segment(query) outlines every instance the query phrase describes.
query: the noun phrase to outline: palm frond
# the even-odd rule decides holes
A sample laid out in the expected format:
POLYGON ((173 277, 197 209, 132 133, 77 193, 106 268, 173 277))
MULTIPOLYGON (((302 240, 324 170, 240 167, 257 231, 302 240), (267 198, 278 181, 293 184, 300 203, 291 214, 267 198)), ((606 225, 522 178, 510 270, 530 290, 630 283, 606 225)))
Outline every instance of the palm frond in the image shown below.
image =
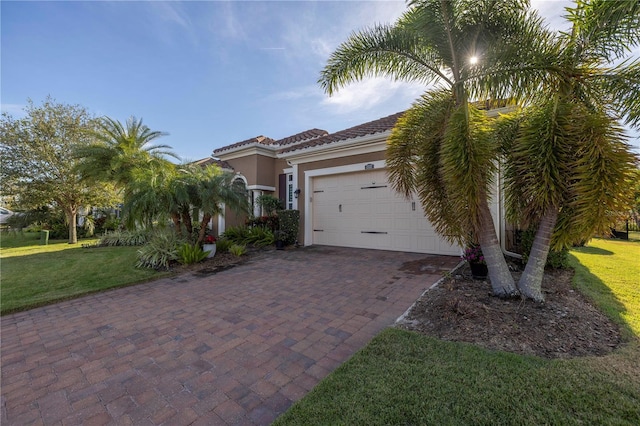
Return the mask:
POLYGON ((453 210, 452 214, 457 217, 457 222, 465 224, 465 228, 469 229, 476 233, 481 228, 480 217, 481 204, 487 200, 491 193, 491 185, 495 176, 497 147, 491 137, 488 119, 485 114, 470 104, 462 104, 452 113, 444 137, 440 155, 441 173, 450 198, 453 210))
POLYGON ((387 145, 387 168, 390 181, 394 189, 408 197, 416 194, 429 221, 437 232, 450 242, 462 243, 462 236, 467 235, 469 230, 459 223, 454 215, 449 192, 441 175, 440 154, 443 139, 450 116, 455 107, 455 101, 450 90, 441 90, 424 94, 398 121, 392 132, 387 145))
POLYGON ((414 31, 409 30, 402 26, 379 25, 375 27, 362 30, 353 34, 332 53, 318 81, 322 88, 331 96, 338 88, 366 77, 384 75, 398 80, 415 81, 428 84, 437 80, 442 80, 450 84, 451 80, 441 71, 442 63, 441 58, 422 44, 414 31))
POLYGON ((611 69, 607 69, 591 77, 593 84, 597 86, 600 100, 600 104, 609 104, 614 111, 628 124, 640 129, 640 60, 636 60, 629 62, 624 62, 611 69))
POLYGON ((603 59, 608 63, 627 55, 636 46, 640 45, 640 3, 636 0, 618 0, 614 1, 606 0, 578 0, 575 8, 570 8, 568 18, 573 24, 574 31, 573 36, 576 41, 576 53, 584 59, 589 58, 603 59))

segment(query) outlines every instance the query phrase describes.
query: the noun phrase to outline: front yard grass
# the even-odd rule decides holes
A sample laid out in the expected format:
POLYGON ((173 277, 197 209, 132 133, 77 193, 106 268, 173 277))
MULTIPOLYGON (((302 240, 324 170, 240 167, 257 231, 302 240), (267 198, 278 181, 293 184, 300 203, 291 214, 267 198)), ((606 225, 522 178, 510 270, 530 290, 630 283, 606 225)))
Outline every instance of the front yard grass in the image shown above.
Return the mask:
POLYGON ((49 245, 39 245, 36 235, 28 234, 22 235, 2 235, 0 241, 0 314, 5 314, 44 305, 98 291, 150 280, 164 275, 153 270, 135 268, 137 247, 108 247, 84 249, 80 245, 97 241, 87 240, 71 245, 64 241, 49 241, 49 245))
POLYGON ((513 424, 526 425, 549 424, 640 424, 640 261, 640 243, 603 240, 593 240, 588 247, 572 250, 572 266, 576 268, 575 286, 590 298, 623 329, 627 343, 608 356, 553 360, 482 349, 466 343, 448 342, 397 329, 388 329, 373 339, 371 343, 326 378, 309 394, 278 419, 275 425, 304 425, 475 424, 513 424))

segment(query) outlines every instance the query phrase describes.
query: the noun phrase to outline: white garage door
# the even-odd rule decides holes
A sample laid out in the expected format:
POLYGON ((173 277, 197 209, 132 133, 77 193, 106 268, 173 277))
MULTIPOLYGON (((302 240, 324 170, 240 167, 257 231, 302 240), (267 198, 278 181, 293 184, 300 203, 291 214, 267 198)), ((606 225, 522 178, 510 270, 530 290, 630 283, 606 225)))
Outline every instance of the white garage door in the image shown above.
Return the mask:
POLYGON ((460 255, 460 247, 449 244, 437 235, 425 217, 418 199, 408 200, 396 193, 388 182, 384 170, 371 171, 315 177, 311 180, 313 244, 401 251, 437 254, 460 255))

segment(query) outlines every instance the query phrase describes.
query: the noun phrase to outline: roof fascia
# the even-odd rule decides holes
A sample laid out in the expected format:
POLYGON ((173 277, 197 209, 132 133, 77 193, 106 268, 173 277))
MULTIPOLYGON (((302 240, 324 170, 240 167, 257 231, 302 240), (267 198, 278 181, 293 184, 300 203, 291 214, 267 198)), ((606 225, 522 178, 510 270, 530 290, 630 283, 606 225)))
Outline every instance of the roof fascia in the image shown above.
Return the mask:
POLYGON ((382 151, 386 150, 387 140, 391 133, 389 129, 388 131, 378 133, 331 143, 278 154, 278 158, 286 159, 292 164, 299 164, 343 157, 353 155, 363 154, 382 151))
POLYGON ((274 147, 268 146, 255 142, 235 148, 234 148, 224 152, 219 152, 215 153, 217 157, 224 161, 254 155, 260 155, 272 158, 277 158, 276 153, 278 147, 274 147))

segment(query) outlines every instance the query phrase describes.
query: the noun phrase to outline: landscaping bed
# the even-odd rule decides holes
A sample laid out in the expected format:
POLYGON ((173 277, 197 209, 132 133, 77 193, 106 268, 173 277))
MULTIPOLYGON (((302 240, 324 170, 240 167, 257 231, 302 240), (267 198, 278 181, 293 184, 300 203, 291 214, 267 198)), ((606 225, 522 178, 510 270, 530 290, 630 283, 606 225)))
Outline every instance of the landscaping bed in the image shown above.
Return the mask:
MULTIPOLYGON (((546 302, 542 304, 515 298, 505 300, 492 296, 490 283, 472 279, 469 267, 465 266, 452 276, 445 279, 440 285, 429 290, 416 302, 400 327, 444 340, 472 343, 485 348, 506 351, 526 355, 535 355, 547 358, 566 358, 595 355, 602 355, 612 352, 621 342, 619 327, 593 306, 589 300, 572 287, 573 270, 546 271, 543 286, 546 302)), ((420 268, 415 266, 410 270, 417 274, 421 273, 420 268)), ((514 278, 518 279, 521 272, 513 272, 514 278)))

